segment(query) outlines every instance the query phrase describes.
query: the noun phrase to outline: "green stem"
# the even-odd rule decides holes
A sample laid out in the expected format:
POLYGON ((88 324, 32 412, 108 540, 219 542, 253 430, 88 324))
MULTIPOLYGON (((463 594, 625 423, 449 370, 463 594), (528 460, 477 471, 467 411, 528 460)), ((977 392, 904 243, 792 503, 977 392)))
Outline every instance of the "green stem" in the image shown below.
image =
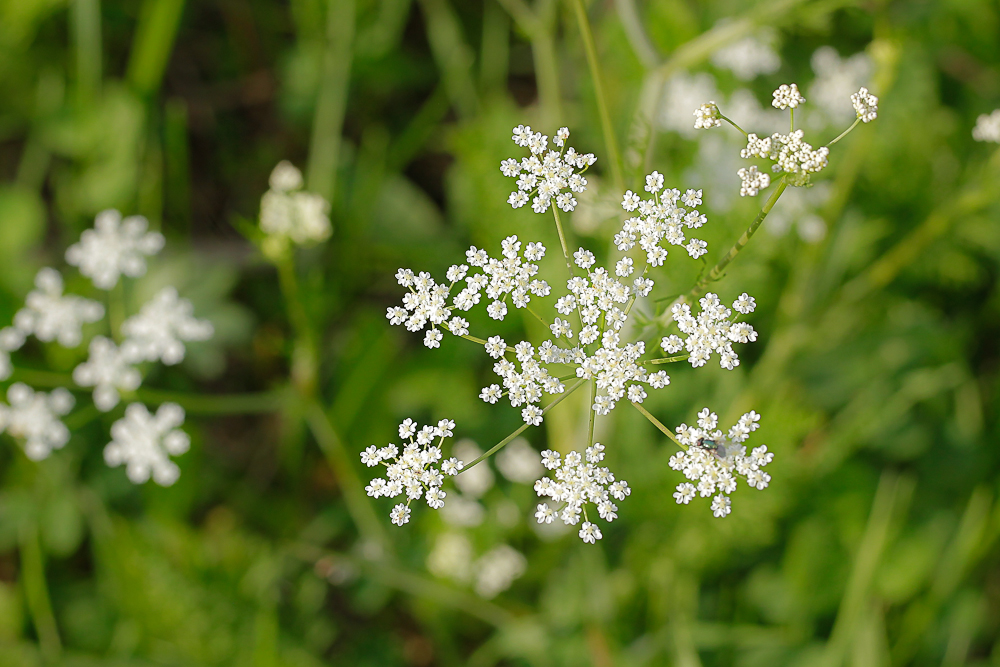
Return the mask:
POLYGON ((317 357, 315 340, 308 315, 304 307, 293 259, 293 250, 279 257, 276 263, 281 291, 283 295, 288 316, 293 328, 295 339, 292 355, 292 368, 291 372, 293 383, 304 397, 311 397, 315 395, 317 384, 317 357))
POLYGON ((91 104, 99 93, 101 81, 102 47, 100 0, 74 0, 71 9, 71 18, 74 42, 76 74, 76 89, 78 101, 84 104, 91 104))
POLYGON ((861 120, 859 116, 854 122, 851 126, 826 145, 828 147, 833 145, 839 141, 853 130, 861 120))
POLYGON ((108 315, 110 331, 111 336, 115 342, 120 343, 122 339, 121 328, 125 318, 126 309, 125 306, 124 283, 124 279, 122 276, 110 291, 107 292, 108 305, 108 315))
POLYGON ((794 132, 794 108, 789 107, 790 115, 790 133, 794 132))
POLYGON ((594 86, 598 109, 607 150, 611 164, 611 169, 614 186, 618 192, 623 192, 625 188, 619 151, 607 104, 595 45, 586 11, 581 0, 571 0, 574 7, 583 41, 591 76, 594 86))
MULTIPOLYGON (((484 339, 470 335, 466 334, 462 334, 458 337, 460 337, 480 345, 485 345, 488 341, 484 339)), ((448 325, 444 323, 438 325, 443 329, 450 332, 448 325)), ((515 348, 511 346, 506 346, 506 350, 509 352, 516 352, 515 348)))
POLYGON ((594 445, 594 432, 595 428, 596 412, 594 409, 594 404, 596 400, 597 389, 596 384, 596 378, 591 378, 591 400, 589 406, 589 412, 588 439, 588 447, 594 445))
POLYGON ((353 50, 355 23, 355 0, 329 0, 327 4, 326 45, 323 57, 321 82, 317 99, 310 144, 307 177, 308 186, 311 191, 319 194, 332 204, 334 199, 340 156, 341 136, 347 101, 353 50))
POLYGON ((719 112, 719 118, 727 122, 740 132, 746 137, 748 136, 748 133, 744 130, 737 124, 729 118, 719 112))
MULTIPOLYGON (((489 450, 464 467, 462 471, 467 470, 494 454, 508 444, 528 428, 529 424, 525 423, 489 450)), ((580 387, 588 380, 581 379, 571 386, 562 394, 555 399, 548 405, 543 408, 542 413, 544 415, 551 409, 557 405, 580 387)))
POLYGON ((306 421, 336 477, 342 491, 348 512, 368 546, 378 551, 372 554, 376 560, 382 558, 387 542, 383 527, 367 498, 362 482, 355 472, 342 441, 329 417, 317 400, 311 400, 306 403, 306 421))
POLYGON ((563 228, 557 207, 556 207, 553 202, 552 209, 561 246, 565 261, 571 277, 572 277, 574 273, 563 228))
POLYGON ((61 649, 61 643, 51 603, 45 578, 44 559, 37 528, 34 524, 22 526, 20 532, 20 561, 23 585, 30 615, 38 637, 42 653, 48 663, 54 663, 58 660, 61 649))
POLYGON ((547 327, 550 327, 549 323, 545 320, 538 314, 535 311, 530 305, 526 305, 527 311, 532 315, 540 322, 547 327))
POLYGON ((725 268, 736 256, 754 234, 770 211, 787 186, 786 180, 782 176, 777 187, 749 227, 729 251, 710 271, 697 282, 688 295, 692 299, 697 298, 711 282, 718 280, 721 276, 725 268))
POLYGON ((632 405, 650 421, 655 426, 663 433, 669 437, 672 441, 684 450, 688 450, 688 446, 681 443, 674 433, 672 432, 658 420, 639 403, 632 402, 632 405))
POLYGON ((683 361, 688 359, 690 355, 685 354, 676 356, 655 359, 649 360, 641 363, 645 364, 664 364, 678 362, 683 361))

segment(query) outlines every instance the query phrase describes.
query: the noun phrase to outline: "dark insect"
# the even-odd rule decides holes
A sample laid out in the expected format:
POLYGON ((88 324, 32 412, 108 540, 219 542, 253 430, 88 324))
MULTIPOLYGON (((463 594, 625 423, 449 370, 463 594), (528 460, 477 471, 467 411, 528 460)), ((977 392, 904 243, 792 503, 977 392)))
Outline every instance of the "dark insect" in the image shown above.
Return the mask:
POLYGON ((717 458, 722 459, 726 458, 727 452, 725 445, 722 444, 710 439, 704 438, 699 438, 693 445, 704 450, 713 452, 717 458))

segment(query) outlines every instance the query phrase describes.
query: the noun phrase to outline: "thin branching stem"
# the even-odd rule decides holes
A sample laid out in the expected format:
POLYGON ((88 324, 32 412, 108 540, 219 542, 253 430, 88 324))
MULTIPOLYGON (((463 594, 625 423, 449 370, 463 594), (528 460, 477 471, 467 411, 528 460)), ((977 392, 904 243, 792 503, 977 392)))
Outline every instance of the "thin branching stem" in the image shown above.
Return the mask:
MULTIPOLYGON (((464 467, 462 471, 467 470, 494 454, 508 444, 528 428, 531 424, 525 423, 486 452, 464 467)), ((545 414, 588 381, 585 379, 581 379, 572 385, 548 405, 542 409, 542 414, 545 414)))
POLYGON ((854 122, 851 126, 826 145, 828 147, 833 145, 839 141, 852 131, 858 124, 861 120, 860 116, 854 122))
POLYGON ((589 414, 588 437, 588 447, 594 445, 594 432, 595 428, 596 412, 593 408, 596 401, 597 389, 596 382, 596 378, 591 378, 591 399, 588 408, 589 414))
POLYGON ((632 405, 650 421, 655 426, 663 433, 669 437, 673 442, 686 451, 689 447, 681 443, 674 433, 673 433, 647 410, 639 403, 632 402, 632 405))
POLYGON ((607 103, 596 49, 586 10, 581 0, 572 0, 584 45, 589 68, 594 87, 596 99, 607 151, 611 165, 612 179, 617 192, 623 192, 625 188, 621 165, 621 159, 607 103))
POLYGON ((561 246, 565 261, 569 272, 572 278, 573 273, 573 269, 568 250, 568 247, 564 231, 558 211, 558 209, 553 202, 552 209, 561 246))
POLYGON ((746 137, 748 136, 748 133, 732 120, 719 112, 719 118, 727 122, 740 132, 746 137))
POLYGON ((641 363, 645 364, 662 364, 673 363, 683 361, 688 359, 690 355, 686 354, 669 357, 648 360, 641 363))

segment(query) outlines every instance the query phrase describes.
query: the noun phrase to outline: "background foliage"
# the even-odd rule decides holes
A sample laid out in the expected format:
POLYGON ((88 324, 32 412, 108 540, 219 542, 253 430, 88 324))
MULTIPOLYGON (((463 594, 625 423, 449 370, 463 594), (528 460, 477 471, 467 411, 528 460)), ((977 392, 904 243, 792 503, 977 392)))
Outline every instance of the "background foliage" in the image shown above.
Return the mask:
MULTIPOLYGON (((467 533, 478 554, 503 541, 527 555, 528 570, 492 601, 428 572, 426 558, 447 525, 426 509, 402 530, 388 525, 388 501, 364 500, 357 451, 390 438, 402 417, 456 419, 459 432, 488 447, 518 425, 518 411, 476 399, 491 370, 481 349, 451 338, 436 352, 384 320, 384 309, 401 296, 392 276, 399 265, 441 273, 470 243, 490 247, 509 232, 558 247, 550 222, 504 204, 511 183, 498 173, 512 125, 527 122, 547 133, 567 123, 577 149, 598 153, 596 196, 573 217, 574 234, 594 251, 607 253, 619 197, 572 4, 550 0, 329 0, 142 0, 2 0, 0 12, 0 320, 10 321, 39 266, 52 263, 104 207, 146 215, 168 238, 167 256, 133 289, 135 300, 170 281, 216 324, 217 339, 149 382, 182 397, 194 441, 175 487, 133 486, 100 459, 109 423, 80 423, 68 447, 36 465, 6 436, 0 459, 0 665, 753 665, 1000 665, 1000 501, 1000 425, 999 158, 969 134, 976 117, 1000 104, 1000 6, 994 1, 779 0, 775 2, 598 0, 588 6, 627 187, 636 188, 645 169, 661 170, 670 185, 734 192, 736 175, 701 161, 697 140, 659 125, 657 93, 672 75, 709 71, 724 92, 740 83, 709 61, 715 50, 766 25, 776 31, 782 68, 749 84, 763 103, 779 82, 811 82, 810 56, 821 45, 870 56, 881 117, 838 144, 823 179, 830 193, 816 210, 826 232, 821 238, 759 233, 715 287, 726 300, 748 290, 760 304, 751 321, 762 334, 736 371, 672 369, 674 384, 647 404, 665 424, 690 423, 699 408, 710 404, 728 421, 751 407, 764 416, 755 441, 777 452, 769 490, 737 492, 731 517, 713 520, 704 503, 679 508, 670 497, 678 476, 666 466, 673 447, 636 412, 623 407, 597 425, 613 466, 635 489, 596 548, 566 537, 539 536, 529 525, 530 487, 501 479, 483 498, 489 519, 467 533), (297 257, 301 323, 286 318, 275 271, 237 231, 253 221, 269 172, 281 158, 303 166, 311 188, 333 200, 334 237, 297 257), (296 354, 309 335, 315 355, 296 354), (315 379, 317 401, 300 400, 315 379)), ((583 404, 568 401, 528 434, 534 448, 575 446, 587 426, 583 404)), ((753 218, 755 202, 739 200, 710 212, 709 259, 719 256, 753 218)), ((84 352, 35 346, 24 365, 69 371, 84 352)), ((660 297, 686 290, 698 267, 673 269, 657 288, 660 297)))

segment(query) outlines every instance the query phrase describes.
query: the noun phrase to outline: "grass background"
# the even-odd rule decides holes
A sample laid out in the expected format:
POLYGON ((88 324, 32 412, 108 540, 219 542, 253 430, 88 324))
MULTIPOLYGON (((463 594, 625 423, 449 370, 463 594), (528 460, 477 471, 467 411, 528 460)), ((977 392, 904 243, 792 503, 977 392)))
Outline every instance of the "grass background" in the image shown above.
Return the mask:
MULTIPOLYGON (((9 322, 41 265, 62 266, 62 251, 107 206, 147 216, 168 238, 168 249, 127 293, 133 310, 158 284, 174 283, 218 329, 214 344, 193 347, 183 367, 158 370, 146 380, 151 402, 173 397, 187 407, 194 444, 175 487, 133 486, 100 459, 113 415, 77 421, 69 446, 36 465, 5 435, 0 459, 0 665, 783 665, 1000 665, 1000 506, 998 502, 1000 162, 995 146, 971 141, 974 119, 1000 105, 1000 5, 994 0, 895 1, 781 0, 774 2, 597 0, 587 7, 621 159, 620 178, 612 170, 573 4, 552 0, 198 0, 1 0, 0 10, 0 321, 9 322), (519 424, 518 411, 475 398, 492 373, 482 350, 452 338, 434 352, 383 317, 401 295, 392 275, 400 265, 441 274, 470 243, 490 248, 510 232, 558 248, 550 220, 508 208, 498 161, 514 154, 508 129, 523 122, 549 133, 566 123, 578 150, 598 153, 593 199, 571 221, 577 240, 607 258, 621 183, 636 190, 646 169, 657 168, 671 185, 734 192, 736 175, 699 160, 699 141, 659 126, 656 93, 671 76, 708 71, 724 92, 743 84, 709 61, 715 50, 762 27, 775 30, 782 68, 748 84, 764 105, 780 82, 811 82, 810 56, 820 45, 870 56, 880 118, 837 144, 822 178, 829 195, 814 210, 828 230, 820 241, 760 232, 714 287, 726 301, 748 290, 760 304, 751 321, 761 334, 736 370, 672 368, 673 384, 646 404, 667 425, 688 421, 706 404, 730 422, 750 407, 764 415, 755 439, 777 453, 766 492, 737 491, 729 518, 715 521, 702 501, 678 508, 670 496, 679 476, 666 466, 673 446, 627 406, 597 423, 613 469, 635 489, 596 548, 574 538, 540 539, 528 525, 531 488, 501 480, 483 499, 489 519, 467 533, 478 554, 503 541, 527 555, 527 573, 493 601, 427 572, 426 558, 446 524, 425 508, 402 530, 388 525, 389 502, 358 499, 359 450, 389 440, 401 418, 456 419, 459 433, 489 447, 519 424), (297 297, 287 317, 277 273, 237 231, 254 221, 270 169, 282 158, 303 166, 310 188, 332 199, 333 238, 296 256, 297 297)), ((528 434, 535 449, 577 446, 586 429, 584 406, 568 401, 528 434)), ((716 259, 744 230, 760 202, 739 200, 709 212, 709 259, 716 259)), ((32 369, 71 370, 85 352, 31 344, 15 359, 25 380, 32 369)), ((667 263, 654 298, 685 291, 697 277, 697 263, 667 263)), ((508 320, 501 331, 511 337, 532 323, 508 320)), ((87 294, 88 282, 73 277, 69 288, 87 294)))

